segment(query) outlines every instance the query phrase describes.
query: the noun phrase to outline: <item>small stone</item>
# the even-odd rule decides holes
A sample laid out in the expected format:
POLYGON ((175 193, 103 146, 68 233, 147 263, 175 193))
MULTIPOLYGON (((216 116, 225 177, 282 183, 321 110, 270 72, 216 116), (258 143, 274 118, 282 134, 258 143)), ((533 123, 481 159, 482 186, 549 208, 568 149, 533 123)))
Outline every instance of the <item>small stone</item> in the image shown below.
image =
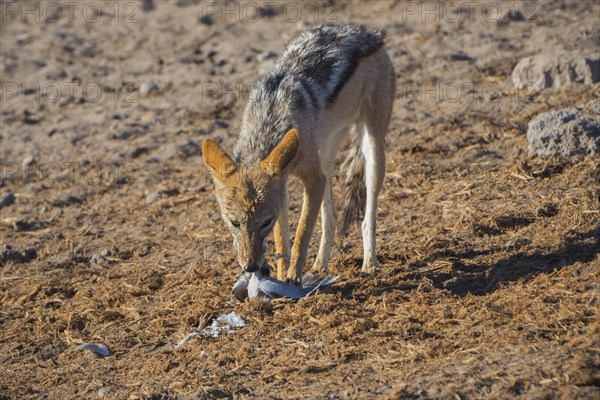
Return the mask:
POLYGON ((32 166, 36 164, 36 159, 32 156, 27 156, 27 157, 23 159, 22 164, 25 166, 32 166))
POLYGON ((26 44, 30 42, 30 35, 28 34, 21 34, 16 37, 16 42, 18 45, 22 45, 26 44))
POLYGON ((14 203, 16 199, 15 195, 12 193, 8 193, 1 196, 0 197, 0 209, 11 205, 14 204, 14 203))
POLYGON ((149 113, 145 113, 141 116, 140 121, 143 123, 151 123, 155 121, 156 121, 156 115, 152 112, 147 112, 149 113))
POLYGON ((80 204, 84 203, 82 198, 75 195, 64 195, 51 202, 52 205, 56 207, 64 207, 69 206, 75 204, 80 204))
POLYGON ((470 62, 475 60, 471 57, 463 53, 456 53, 451 55, 450 56, 450 60, 453 61, 468 61, 470 62))
POLYGON ((23 122, 28 125, 34 125, 40 122, 40 118, 39 118, 32 113, 27 110, 25 110, 24 113, 23 122))
POLYGON ((155 4, 154 6, 153 0, 142 0, 142 4, 141 8, 144 12, 148 12, 154 10, 155 8, 155 4))
POLYGON ((147 81, 149 82, 145 82, 140 85, 139 92, 142 97, 145 97, 153 93, 158 92, 159 88, 158 84, 153 81, 147 81))
POLYGON ((278 53, 277 53, 273 51, 266 51, 268 52, 263 52, 261 55, 261 59, 263 60, 267 60, 274 59, 278 57, 278 53))
POLYGON ((215 119, 215 125, 220 128, 228 128, 229 124, 228 122, 222 119, 215 119))
POLYGON ((514 22, 522 22, 526 21, 526 19, 522 12, 519 10, 515 10, 511 9, 506 13, 497 21, 497 25, 501 27, 506 27, 509 23, 514 22))
POLYGON ((120 120, 128 118, 127 117, 127 115, 120 112, 115 112, 117 113, 113 113, 112 118, 116 120, 120 120))
POLYGON ((212 16, 210 15, 203 15, 203 16, 199 18, 199 22, 202 24, 209 26, 211 26, 214 24, 214 20, 212 16))
POLYGON ((106 398, 113 397, 116 393, 113 389, 102 387, 103 388, 99 388, 97 393, 99 398, 106 398))
POLYGON ((146 204, 151 204, 155 202, 161 198, 161 192, 159 191, 155 191, 151 192, 146 192, 146 204))
POLYGON ((177 145, 174 143, 167 143, 153 152, 153 154, 157 159, 161 161, 165 161, 173 159, 177 156, 178 151, 177 150, 177 145))
POLYGON ((181 143, 177 147, 177 153, 182 159, 186 159, 192 157, 199 157, 202 153, 201 147, 199 143, 190 139, 189 139, 181 143))
POLYGON ((148 154, 149 150, 149 148, 145 146, 139 146, 141 147, 137 147, 130 153, 130 157, 133 158, 137 158, 143 155, 148 154))
POLYGON ((96 266, 100 267, 108 263, 110 261, 107 259, 111 254, 110 250, 106 249, 105 249, 101 251, 100 252, 93 255, 90 260, 90 264, 96 266))
POLYGON ((61 68, 57 68, 59 69, 53 69, 49 71, 45 74, 47 79, 56 81, 64 79, 68 76, 65 70, 61 68))
POLYGON ((146 204, 150 204, 164 197, 171 197, 180 194, 180 193, 179 189, 175 188, 171 189, 163 189, 151 192, 147 191, 145 192, 146 196, 146 204))

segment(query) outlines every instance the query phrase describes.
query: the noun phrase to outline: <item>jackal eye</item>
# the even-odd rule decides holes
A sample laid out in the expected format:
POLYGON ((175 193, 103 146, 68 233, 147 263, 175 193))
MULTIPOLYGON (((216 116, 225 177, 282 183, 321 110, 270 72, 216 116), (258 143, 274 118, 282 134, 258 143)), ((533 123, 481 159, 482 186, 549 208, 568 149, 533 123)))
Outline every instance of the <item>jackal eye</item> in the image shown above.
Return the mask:
POLYGON ((262 227, 263 228, 265 228, 270 225, 273 219, 272 217, 270 218, 269 218, 263 222, 262 227))
POLYGON ((231 225, 237 228, 241 227, 240 226, 240 221, 238 220, 233 219, 231 220, 230 221, 231 225))

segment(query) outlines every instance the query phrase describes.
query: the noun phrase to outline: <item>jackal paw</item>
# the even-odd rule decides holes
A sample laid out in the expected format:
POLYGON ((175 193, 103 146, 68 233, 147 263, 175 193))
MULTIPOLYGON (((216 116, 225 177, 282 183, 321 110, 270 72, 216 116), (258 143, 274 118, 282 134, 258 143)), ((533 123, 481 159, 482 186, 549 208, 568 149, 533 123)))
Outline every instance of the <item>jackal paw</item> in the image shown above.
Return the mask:
POLYGON ((293 283, 298 286, 301 286, 301 278, 302 278, 301 274, 298 274, 295 270, 293 271, 290 269, 287 274, 285 280, 286 282, 293 283))
POLYGON ((324 274, 328 272, 328 266, 317 260, 314 264, 310 271, 311 274, 324 274))
POLYGON ((366 273, 373 273, 379 270, 378 264, 376 260, 365 260, 362 265, 361 272, 366 273))

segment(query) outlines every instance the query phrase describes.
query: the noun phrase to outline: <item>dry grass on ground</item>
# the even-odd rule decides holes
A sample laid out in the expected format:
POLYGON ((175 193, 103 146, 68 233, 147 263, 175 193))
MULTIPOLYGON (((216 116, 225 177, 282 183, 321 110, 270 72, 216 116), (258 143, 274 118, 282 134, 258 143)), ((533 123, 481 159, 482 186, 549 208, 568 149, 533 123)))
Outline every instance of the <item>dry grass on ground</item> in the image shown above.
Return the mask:
MULTIPOLYGON (((358 229, 336 248, 331 272, 342 277, 329 291, 299 302, 278 300, 269 305, 250 302, 230 306, 230 288, 239 274, 229 236, 219 217, 211 183, 203 172, 197 143, 206 136, 222 139, 226 147, 233 142, 244 102, 195 100, 204 78, 247 82, 262 68, 259 56, 238 49, 256 46, 273 51, 300 26, 287 23, 207 25, 197 23, 198 4, 181 7, 159 3, 155 11, 139 15, 140 25, 128 30, 116 47, 105 39, 129 26, 68 24, 26 26, 14 21, 2 28, 3 79, 26 80, 36 72, 36 53, 73 75, 109 84, 117 73, 125 80, 159 80, 161 91, 134 104, 92 103, 45 104, 11 101, 2 105, 2 160, 14 162, 33 154, 39 165, 52 161, 78 161, 74 175, 62 180, 30 175, 3 178, 1 192, 16 194, 16 203, 1 210, 0 227, 3 255, 0 272, 0 398, 147 398, 540 398, 587 399, 600 397, 600 250, 600 164, 598 160, 541 160, 527 155, 526 125, 539 112, 580 105, 596 97, 600 86, 573 85, 518 97, 503 92, 497 101, 485 101, 477 91, 474 100, 456 103, 408 100, 399 92, 388 140, 388 169, 379 211, 378 239, 381 271, 368 277, 359 273, 361 245, 358 229), (173 347, 185 335, 219 315, 233 310, 244 318, 249 325, 219 339, 196 337, 177 351, 173 347), (119 165, 137 165, 136 171, 90 183, 79 175, 88 163, 112 172, 119 165), (115 354, 99 360, 75 348, 80 342, 104 342, 115 354), (26 27, 36 40, 17 52, 16 38, 26 27), (48 41, 61 36, 68 44, 57 50, 48 41), (25 109, 40 120, 24 122, 25 109), (91 43, 97 57, 81 53, 91 43)), ((544 22, 499 28, 494 25, 408 22, 399 25, 384 1, 340 7, 345 19, 385 26, 400 85, 410 82, 507 82, 512 66, 536 46, 562 45, 585 49, 598 32, 594 6, 550 1, 540 12, 544 22), (464 51, 478 52, 484 67, 463 61, 449 61, 447 37, 470 41, 464 51)), ((298 185, 293 183, 292 215, 297 218, 299 203, 298 185)))

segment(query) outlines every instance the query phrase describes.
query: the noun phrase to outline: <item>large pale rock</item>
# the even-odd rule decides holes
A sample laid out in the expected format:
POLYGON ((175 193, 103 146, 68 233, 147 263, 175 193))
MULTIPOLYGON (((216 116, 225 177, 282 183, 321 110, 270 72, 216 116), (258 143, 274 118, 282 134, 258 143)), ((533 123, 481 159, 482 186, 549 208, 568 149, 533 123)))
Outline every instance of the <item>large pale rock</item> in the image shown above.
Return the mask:
POLYGON ((529 153, 545 158, 555 156, 585 158, 600 156, 600 114, 594 111, 598 106, 598 99, 586 104, 583 111, 576 109, 565 109, 544 113, 539 115, 529 123, 527 135, 529 146, 529 153))
POLYGON ((576 83, 589 84, 600 81, 600 53, 587 56, 570 53, 560 53, 556 54, 547 53, 521 59, 515 67, 512 74, 513 83, 520 89, 530 87, 539 90, 552 87, 557 87, 572 82, 576 83))

